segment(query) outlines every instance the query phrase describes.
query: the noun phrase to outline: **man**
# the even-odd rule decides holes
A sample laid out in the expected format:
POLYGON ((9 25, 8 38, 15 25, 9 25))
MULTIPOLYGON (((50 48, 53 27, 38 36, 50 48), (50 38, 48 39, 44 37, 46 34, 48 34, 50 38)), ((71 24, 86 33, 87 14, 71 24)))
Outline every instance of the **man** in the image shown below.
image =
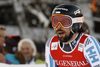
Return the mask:
POLYGON ((5 27, 4 26, 0 26, 0 63, 5 63, 6 61, 4 56, 2 52, 3 50, 3 44, 5 41, 5 37, 7 36, 5 27))
POLYGON ((93 37, 89 35, 83 33, 81 33, 85 31, 82 31, 82 27, 81 27, 84 21, 84 18, 82 13, 79 7, 75 5, 69 4, 62 4, 57 6, 56 6, 53 11, 52 16, 52 26, 55 30, 56 36, 54 36, 47 41, 45 49, 45 57, 46 67, 98 67, 96 66, 100 67, 100 46, 98 41, 93 37))
POLYGON ((6 31, 4 30, 6 30, 4 26, 0 26, 0 51, 2 49, 4 41, 5 41, 5 36, 7 36, 6 31))

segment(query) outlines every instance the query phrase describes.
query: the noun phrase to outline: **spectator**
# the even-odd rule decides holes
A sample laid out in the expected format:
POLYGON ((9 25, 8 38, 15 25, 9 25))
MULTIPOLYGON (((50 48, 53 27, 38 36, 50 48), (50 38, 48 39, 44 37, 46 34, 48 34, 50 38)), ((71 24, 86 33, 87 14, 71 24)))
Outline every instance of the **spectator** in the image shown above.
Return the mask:
POLYGON ((93 0, 89 5, 92 11, 92 15, 98 17, 100 17, 100 0, 93 0))
POLYGON ((2 52, 3 48, 3 44, 5 40, 5 36, 7 36, 6 31, 5 32, 6 28, 4 26, 0 26, 0 61, 1 63, 5 63, 6 61, 4 56, 2 52))
POLYGON ((5 40, 5 36, 7 36, 6 31, 5 32, 6 28, 4 26, 0 26, 0 52, 2 52, 3 44, 5 40))
POLYGON ((1 52, 0 54, 0 63, 6 63, 6 60, 3 54, 1 52))
POLYGON ((35 64, 35 62, 36 58, 35 58, 37 50, 36 51, 36 47, 34 43, 31 39, 29 39, 25 38, 27 39, 22 39, 18 44, 18 51, 22 53, 26 59, 26 64, 35 64))
POLYGON ((92 1, 89 5, 91 9, 92 13, 93 25, 94 23, 93 27, 94 25, 94 32, 96 33, 100 33, 100 29, 99 31, 100 27, 99 24, 100 26, 100 0, 92 0, 92 1))
POLYGON ((20 36, 10 36, 5 38, 5 42, 3 46, 4 46, 4 50, 3 50, 3 53, 5 54, 5 59, 6 59, 6 62, 7 64, 25 64, 25 59, 24 56, 20 52, 16 52, 17 51, 17 45, 18 45, 18 43, 21 38, 20 38, 20 36), (20 54, 19 54, 20 53, 20 54), (19 56, 18 56, 19 55, 19 56))

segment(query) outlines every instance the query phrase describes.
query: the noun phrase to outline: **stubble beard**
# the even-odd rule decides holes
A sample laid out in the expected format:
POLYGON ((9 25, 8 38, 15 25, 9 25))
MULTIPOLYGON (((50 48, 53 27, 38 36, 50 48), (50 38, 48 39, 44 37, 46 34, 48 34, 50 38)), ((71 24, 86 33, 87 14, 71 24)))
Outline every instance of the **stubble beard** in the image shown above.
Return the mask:
POLYGON ((55 31, 59 40, 62 42, 66 42, 67 41, 69 36, 65 34, 67 33, 63 30, 59 29, 55 31), (59 34, 56 33, 60 31, 62 31, 65 35, 61 37, 60 38, 59 34))
POLYGON ((57 34, 58 39, 62 42, 66 42, 68 40, 68 36, 65 35, 64 37, 59 37, 57 34))

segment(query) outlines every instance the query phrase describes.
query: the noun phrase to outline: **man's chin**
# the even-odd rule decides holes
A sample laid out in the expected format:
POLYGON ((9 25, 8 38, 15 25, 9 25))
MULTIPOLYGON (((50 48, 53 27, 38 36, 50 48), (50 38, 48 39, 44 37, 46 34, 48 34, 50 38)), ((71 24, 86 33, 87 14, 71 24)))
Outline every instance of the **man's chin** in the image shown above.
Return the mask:
POLYGON ((58 35, 58 39, 62 42, 64 41, 64 38, 63 37, 59 37, 58 35))
POLYGON ((68 41, 68 37, 67 36, 65 37, 59 37, 58 35, 58 39, 62 42, 67 42, 68 41))

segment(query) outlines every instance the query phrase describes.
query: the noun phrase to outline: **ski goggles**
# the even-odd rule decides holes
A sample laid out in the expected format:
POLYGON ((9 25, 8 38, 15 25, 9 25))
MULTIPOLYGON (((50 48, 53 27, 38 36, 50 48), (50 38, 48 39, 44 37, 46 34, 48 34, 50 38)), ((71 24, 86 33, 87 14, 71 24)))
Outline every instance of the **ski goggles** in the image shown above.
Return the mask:
POLYGON ((72 18, 71 16, 60 14, 56 14, 52 15, 51 22, 52 20, 52 26, 53 28, 57 28, 58 24, 59 24, 64 28, 68 28, 72 26, 74 22, 75 23, 83 23, 84 19, 84 17, 72 18))

